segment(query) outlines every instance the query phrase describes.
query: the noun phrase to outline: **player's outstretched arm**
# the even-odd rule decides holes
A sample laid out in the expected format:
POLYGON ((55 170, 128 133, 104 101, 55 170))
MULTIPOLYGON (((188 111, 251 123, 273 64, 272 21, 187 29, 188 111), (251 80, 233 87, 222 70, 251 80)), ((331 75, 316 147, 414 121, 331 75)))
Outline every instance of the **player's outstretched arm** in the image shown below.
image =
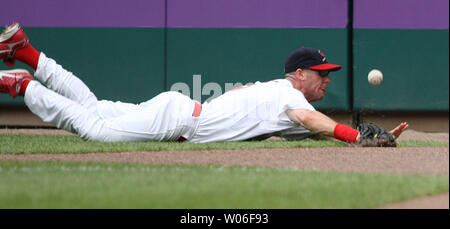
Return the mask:
MULTIPOLYGON (((287 110, 286 112, 289 118, 293 121, 303 126, 313 132, 326 136, 333 137, 339 140, 348 142, 353 143, 360 143, 361 133, 354 129, 350 127, 336 122, 327 116, 317 111, 313 111, 302 109, 297 109, 295 110, 287 110)), ((391 131, 389 132, 397 139, 409 126, 407 122, 403 122, 391 131)), ((367 134, 365 130, 366 136, 367 134)))
POLYGON ((303 109, 296 109, 294 110, 287 110, 286 112, 289 118, 293 121, 306 128, 314 133, 320 134, 326 136, 334 137, 334 131, 338 123, 319 111, 314 111, 303 109))

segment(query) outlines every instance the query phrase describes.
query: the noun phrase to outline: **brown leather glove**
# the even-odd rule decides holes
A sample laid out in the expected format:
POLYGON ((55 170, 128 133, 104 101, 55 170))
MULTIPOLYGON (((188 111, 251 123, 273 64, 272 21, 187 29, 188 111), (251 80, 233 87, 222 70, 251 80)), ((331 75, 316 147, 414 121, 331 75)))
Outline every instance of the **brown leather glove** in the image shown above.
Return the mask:
POLYGON ((396 141, 393 135, 388 131, 387 130, 372 123, 364 124, 365 123, 358 125, 357 129, 360 133, 360 141, 357 145, 364 147, 395 147, 397 146, 396 141))

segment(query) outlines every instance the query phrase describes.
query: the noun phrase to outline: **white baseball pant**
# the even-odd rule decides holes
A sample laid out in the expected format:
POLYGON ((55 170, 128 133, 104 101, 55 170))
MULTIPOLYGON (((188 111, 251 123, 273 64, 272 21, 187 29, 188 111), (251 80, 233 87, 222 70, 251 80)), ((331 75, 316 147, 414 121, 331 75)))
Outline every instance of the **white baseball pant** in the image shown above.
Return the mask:
MULTIPOLYGON (((89 140, 110 142, 125 141, 174 141, 182 137, 189 139, 194 135, 198 126, 198 117, 193 117, 193 112, 196 102, 181 93, 175 92, 164 92, 146 102, 135 104, 102 100, 98 101, 96 97, 82 81, 53 60, 41 53, 35 74, 35 78, 47 86, 47 88, 35 80, 29 83, 24 98, 26 104, 32 112, 40 117, 43 121, 52 123, 57 127, 78 134, 82 139, 89 140)), ((123 78, 125 86, 127 79, 123 78)), ((131 87, 124 90, 131 90, 131 87)))

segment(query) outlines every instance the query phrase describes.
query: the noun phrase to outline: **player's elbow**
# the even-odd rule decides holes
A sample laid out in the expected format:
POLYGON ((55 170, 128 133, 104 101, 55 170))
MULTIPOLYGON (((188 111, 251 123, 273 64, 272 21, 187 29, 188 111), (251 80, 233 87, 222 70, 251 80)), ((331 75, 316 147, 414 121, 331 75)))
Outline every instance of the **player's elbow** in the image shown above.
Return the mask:
POLYGON ((314 133, 322 133, 328 136, 333 136, 333 132, 335 127, 337 123, 325 115, 318 111, 314 111, 302 109, 300 110, 294 110, 296 111, 292 113, 295 114, 295 120, 298 124, 304 127, 314 133))
POLYGON ((300 125, 307 127, 312 123, 313 123, 316 118, 314 111, 307 110, 303 110, 295 110, 295 112, 293 116, 293 121, 297 122, 300 125))
POLYGON ((315 111, 311 111, 307 110, 308 111, 303 112, 302 116, 301 114, 300 120, 303 126, 308 127, 312 125, 315 121, 316 120, 316 116, 314 112, 315 111))

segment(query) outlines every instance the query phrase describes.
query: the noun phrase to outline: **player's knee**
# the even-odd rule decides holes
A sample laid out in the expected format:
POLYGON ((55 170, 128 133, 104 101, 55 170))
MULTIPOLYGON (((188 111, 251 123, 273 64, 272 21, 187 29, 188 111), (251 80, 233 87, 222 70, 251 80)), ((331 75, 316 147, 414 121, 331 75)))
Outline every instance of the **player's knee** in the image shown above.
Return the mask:
POLYGON ((88 128, 78 131, 79 136, 84 140, 88 141, 109 142, 113 142, 117 141, 116 137, 104 123, 98 123, 88 128))
POLYGON ((117 142, 118 140, 113 138, 109 135, 99 133, 95 133, 95 134, 90 133, 85 135, 80 135, 80 137, 84 140, 89 141, 106 142, 117 142))

